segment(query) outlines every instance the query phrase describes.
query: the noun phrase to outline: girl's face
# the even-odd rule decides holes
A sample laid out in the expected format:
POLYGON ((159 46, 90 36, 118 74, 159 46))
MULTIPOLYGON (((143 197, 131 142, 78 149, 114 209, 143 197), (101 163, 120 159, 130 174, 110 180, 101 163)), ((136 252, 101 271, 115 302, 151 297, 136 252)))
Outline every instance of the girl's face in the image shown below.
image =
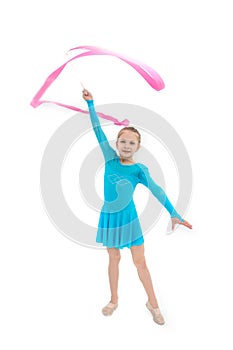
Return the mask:
POLYGON ((116 143, 116 147, 118 151, 121 158, 126 159, 132 159, 134 154, 140 147, 137 134, 134 133, 134 132, 126 130, 121 134, 116 143))

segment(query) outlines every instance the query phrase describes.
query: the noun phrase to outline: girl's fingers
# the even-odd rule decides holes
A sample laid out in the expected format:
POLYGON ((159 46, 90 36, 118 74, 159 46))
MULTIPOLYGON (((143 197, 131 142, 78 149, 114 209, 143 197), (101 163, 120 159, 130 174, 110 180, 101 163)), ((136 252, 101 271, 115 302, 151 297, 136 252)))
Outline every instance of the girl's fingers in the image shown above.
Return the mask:
POLYGON ((181 224, 189 228, 190 229, 192 229, 192 225, 186 221, 182 222, 181 223, 181 224))
POLYGON ((87 96, 89 95, 89 92, 85 89, 84 88, 83 93, 86 97, 87 96))

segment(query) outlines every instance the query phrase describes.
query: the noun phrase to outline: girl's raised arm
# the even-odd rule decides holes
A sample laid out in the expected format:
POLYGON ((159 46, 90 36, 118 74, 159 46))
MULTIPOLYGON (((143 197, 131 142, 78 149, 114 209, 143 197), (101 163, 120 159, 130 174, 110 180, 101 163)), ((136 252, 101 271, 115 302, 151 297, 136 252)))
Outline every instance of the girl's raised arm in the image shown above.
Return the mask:
POLYGON ((87 102, 90 115, 91 122, 97 139, 98 141, 106 161, 115 158, 116 154, 116 152, 110 145, 105 134, 102 129, 99 120, 98 116, 95 110, 94 104, 93 97, 91 93, 85 89, 83 91, 83 97, 86 101, 87 102))

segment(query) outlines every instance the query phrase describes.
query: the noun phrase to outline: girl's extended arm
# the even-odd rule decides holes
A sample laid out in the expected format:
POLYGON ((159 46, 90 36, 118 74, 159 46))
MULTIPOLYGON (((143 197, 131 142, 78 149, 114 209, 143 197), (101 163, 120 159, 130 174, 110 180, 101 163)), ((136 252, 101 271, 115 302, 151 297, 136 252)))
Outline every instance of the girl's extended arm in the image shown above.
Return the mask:
POLYGON ((146 186, 159 201, 167 210, 172 218, 177 218, 182 222, 184 222, 184 220, 177 212, 170 201, 169 200, 166 194, 163 189, 154 182, 150 175, 147 167, 143 166, 142 168, 141 166, 140 179, 140 183, 141 183, 146 186))

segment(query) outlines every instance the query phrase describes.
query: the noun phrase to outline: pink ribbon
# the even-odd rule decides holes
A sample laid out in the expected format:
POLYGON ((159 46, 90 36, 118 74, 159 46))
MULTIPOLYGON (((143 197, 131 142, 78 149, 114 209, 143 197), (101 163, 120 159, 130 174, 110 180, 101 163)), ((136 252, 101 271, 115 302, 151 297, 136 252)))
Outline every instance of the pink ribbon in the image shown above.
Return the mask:
MULTIPOLYGON (((42 104, 47 103, 51 103, 76 111, 88 114, 89 111, 81 109, 77 107, 69 105, 54 101, 46 100, 42 100, 41 98, 50 86, 56 79, 60 74, 69 62, 81 57, 92 55, 105 55, 114 56, 120 59, 135 69, 145 80, 152 88, 158 91, 164 88, 164 83, 162 79, 156 71, 149 66, 142 62, 127 57, 109 50, 104 49, 92 46, 79 46, 68 50, 71 51, 75 50, 84 49, 88 51, 77 55, 69 60, 49 75, 42 86, 33 98, 31 102, 31 106, 35 108, 42 104)), ((99 112, 97 112, 98 116, 105 119, 110 120, 117 125, 122 125, 126 126, 129 125, 129 121, 126 119, 120 122, 119 120, 109 115, 99 112)))

